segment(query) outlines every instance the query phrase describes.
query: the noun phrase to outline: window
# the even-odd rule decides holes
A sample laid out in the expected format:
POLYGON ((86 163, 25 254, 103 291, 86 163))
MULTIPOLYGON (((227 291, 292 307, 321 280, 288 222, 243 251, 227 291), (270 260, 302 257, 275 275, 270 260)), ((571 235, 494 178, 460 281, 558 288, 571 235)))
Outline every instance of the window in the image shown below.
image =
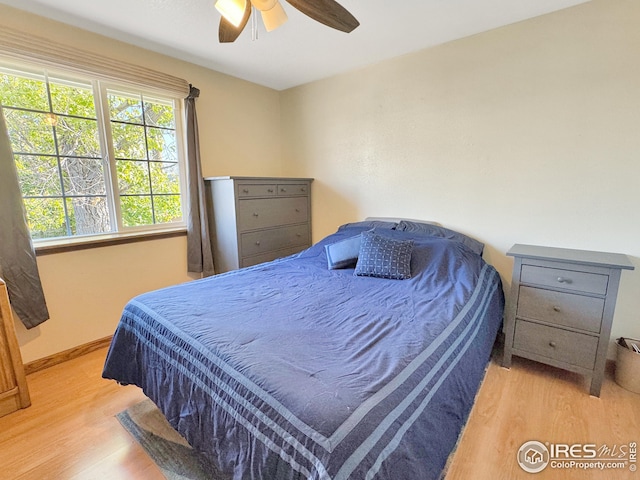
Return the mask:
POLYGON ((0 65, 0 98, 8 129, 31 234, 34 240, 154 229, 184 226, 182 202, 183 182, 179 99, 140 89, 104 84, 97 80, 77 78, 47 71, 9 68, 0 65))

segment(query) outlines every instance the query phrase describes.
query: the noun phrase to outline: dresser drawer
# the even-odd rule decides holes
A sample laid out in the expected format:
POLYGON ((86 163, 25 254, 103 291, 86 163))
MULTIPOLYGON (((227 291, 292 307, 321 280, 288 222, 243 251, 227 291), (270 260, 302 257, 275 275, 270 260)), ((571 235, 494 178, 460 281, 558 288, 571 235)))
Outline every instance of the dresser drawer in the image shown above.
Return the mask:
POLYGON ((299 245, 308 245, 310 242, 308 225, 304 224, 274 229, 268 229, 255 232, 245 233, 241 234, 241 251, 243 257, 262 253, 276 249, 289 247, 299 245))
POLYGON ((513 348, 528 352, 568 364, 577 366, 587 369, 593 369, 598 345, 598 337, 573 332, 521 320, 516 320, 515 333, 513 344, 513 348))
POLYGON ((291 197, 287 198, 257 199, 238 200, 238 229, 241 232, 275 226, 285 225, 308 222, 309 218, 308 211, 308 197, 291 197))
POLYGON ((589 331, 596 333, 600 332, 605 299, 524 286, 520 286, 517 310, 517 316, 533 319, 589 331))
POLYGON ((275 196, 277 192, 277 184, 239 184, 236 186, 237 190, 237 195, 239 198, 254 197, 275 196))
POLYGON ((285 249, 275 251, 267 252, 262 254, 245 257, 242 258, 240 266, 243 268, 248 267, 262 263, 267 262, 294 254, 303 250, 309 245, 302 245, 300 246, 292 247, 285 249))
POLYGON ((530 265, 523 265, 520 279, 521 283, 533 284, 555 288, 560 288, 568 290, 605 295, 607 293, 608 275, 545 267, 530 265))
POLYGON ((277 188, 277 194, 282 196, 287 195, 309 195, 309 188, 308 184, 279 184, 277 188))

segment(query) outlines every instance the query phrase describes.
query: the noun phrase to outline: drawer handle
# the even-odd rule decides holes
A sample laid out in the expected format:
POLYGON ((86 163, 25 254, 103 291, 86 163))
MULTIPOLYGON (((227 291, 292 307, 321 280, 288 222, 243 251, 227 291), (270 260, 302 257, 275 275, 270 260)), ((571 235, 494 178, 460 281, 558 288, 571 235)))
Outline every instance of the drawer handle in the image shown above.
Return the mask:
POLYGON ((299 190, 302 192, 306 192, 306 187, 305 189, 304 187, 299 190))
POLYGON ((301 237, 302 235, 299 233, 296 234, 297 237, 301 237))
POLYGON ((297 208, 296 207, 295 212, 299 213, 300 211, 301 210, 297 208))
POLYGON ((286 192, 286 189, 285 188, 281 188, 281 192, 286 192))
POLYGON ((552 341, 550 341, 549 344, 550 347, 555 348, 556 348, 556 342, 552 341))
POLYGON ((572 282, 573 281, 569 278, 561 277, 561 276, 557 278, 557 281, 560 283, 571 284, 572 282))
POLYGON ((245 188, 244 190, 243 188, 243 193, 249 193, 249 190, 245 188))
POLYGON ((553 306, 553 310, 556 312, 560 312, 561 311, 560 307, 556 306, 553 306))
POLYGON ((259 240, 255 242, 255 245, 258 246, 260 245, 260 241, 259 240))
POLYGON ((254 218, 255 217, 258 217, 260 215, 257 213, 253 213, 254 218))
POLYGON ((275 191, 271 188, 270 187, 267 191, 269 192, 267 193, 272 193, 275 191))

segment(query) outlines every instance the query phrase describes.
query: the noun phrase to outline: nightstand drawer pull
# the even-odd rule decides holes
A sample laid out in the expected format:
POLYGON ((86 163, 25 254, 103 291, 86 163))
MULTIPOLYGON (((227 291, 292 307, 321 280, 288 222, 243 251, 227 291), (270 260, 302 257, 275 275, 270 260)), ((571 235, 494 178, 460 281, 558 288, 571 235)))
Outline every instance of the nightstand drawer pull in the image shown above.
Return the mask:
POLYGON ((560 312, 561 311, 560 307, 556 306, 553 306, 553 310, 556 312, 560 312))
POLYGON ((554 348, 556 347, 556 343, 554 341, 550 341, 549 344, 550 347, 554 348))
POLYGON ((560 283, 567 284, 571 284, 572 282, 573 281, 569 278, 562 277, 558 277, 557 280, 560 283))

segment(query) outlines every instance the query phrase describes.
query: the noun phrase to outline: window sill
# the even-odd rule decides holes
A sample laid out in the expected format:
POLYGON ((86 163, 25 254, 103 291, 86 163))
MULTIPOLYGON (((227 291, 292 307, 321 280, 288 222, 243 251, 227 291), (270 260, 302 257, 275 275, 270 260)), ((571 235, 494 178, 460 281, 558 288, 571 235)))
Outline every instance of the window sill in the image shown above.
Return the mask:
POLYGON ((37 256, 61 253, 65 252, 103 247, 122 244, 133 243, 183 236, 187 235, 186 228, 182 227, 178 229, 171 229, 140 233, 112 234, 88 237, 70 238, 52 240, 34 241, 33 244, 37 256))

